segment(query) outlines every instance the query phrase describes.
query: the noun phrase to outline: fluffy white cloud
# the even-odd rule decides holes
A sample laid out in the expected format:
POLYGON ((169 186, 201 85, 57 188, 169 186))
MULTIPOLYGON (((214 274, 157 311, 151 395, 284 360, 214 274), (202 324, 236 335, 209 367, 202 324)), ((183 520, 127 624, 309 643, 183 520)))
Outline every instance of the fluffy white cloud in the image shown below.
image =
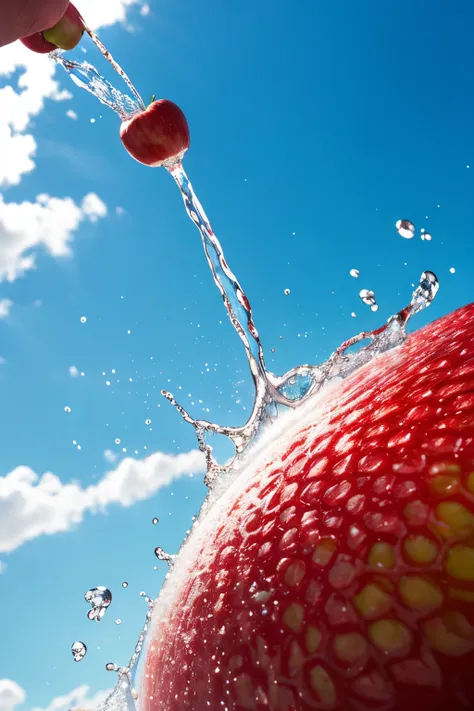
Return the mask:
POLYGON ((77 114, 74 110, 70 109, 66 111, 66 116, 71 119, 73 120, 77 120, 78 119, 78 115, 77 114))
POLYGON ((0 477, 0 552, 11 552, 27 541, 42 535, 64 532, 81 522, 87 512, 93 513, 102 512, 112 503, 128 507, 155 494, 160 488, 189 473, 204 471, 204 458, 199 451, 193 450, 187 453, 172 455, 157 452, 144 459, 126 458, 119 463, 116 469, 107 473, 97 484, 84 488, 77 482, 65 484, 55 475, 49 472, 40 476, 27 466, 19 466, 4 477, 0 477))
POLYGON ((24 703, 26 696, 24 690, 14 681, 7 679, 0 679, 0 711, 12 711, 18 705, 24 703))
POLYGON ((110 694, 112 690, 100 691, 90 696, 90 686, 84 685, 78 687, 66 695, 57 697, 45 708, 35 708, 31 711, 66 711, 77 708, 86 711, 97 708, 110 694))
POLYGON ((107 208, 97 195, 91 193, 85 197, 79 206, 70 198, 57 198, 42 194, 37 197, 35 202, 7 203, 0 193, 0 281, 4 280, 13 281, 27 271, 35 268, 35 249, 44 248, 54 257, 70 255, 70 244, 80 224, 86 219, 93 222, 107 214, 107 208))
MULTIPOLYGON (((0 49, 0 76, 12 80, 13 85, 0 88, 0 186, 17 185, 23 176, 35 169, 34 159, 37 145, 31 131, 31 120, 42 111, 46 100, 63 101, 72 98, 70 91, 61 89, 56 77, 57 66, 46 56, 40 56, 26 49, 19 41, 0 49)), ((95 0, 81 0, 80 9, 87 23, 95 30, 125 21, 128 8, 133 5, 142 5, 141 0, 108 0, 102 3, 95 0)), ((70 118, 75 118, 73 110, 67 113, 70 118)))
MULTIPOLYGON (((67 711, 70 709, 79 708, 86 711, 97 708, 111 693, 111 689, 100 691, 94 694, 90 694, 90 687, 87 685, 82 685, 63 696, 56 697, 45 709, 35 708, 31 711, 67 711)), ((26 699, 26 695, 23 689, 14 681, 7 679, 0 679, 0 711, 14 711, 15 707, 24 703, 26 699)))
POLYGON ((11 300, 7 299, 1 299, 0 302, 0 320, 8 317, 13 303, 11 300))

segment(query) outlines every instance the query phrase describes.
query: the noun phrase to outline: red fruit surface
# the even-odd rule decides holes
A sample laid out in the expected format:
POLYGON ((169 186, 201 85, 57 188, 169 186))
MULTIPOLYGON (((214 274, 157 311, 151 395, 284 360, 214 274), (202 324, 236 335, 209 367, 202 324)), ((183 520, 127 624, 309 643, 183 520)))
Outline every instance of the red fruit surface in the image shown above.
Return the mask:
POLYGON ((84 22, 82 17, 74 4, 70 2, 64 15, 54 27, 21 39, 21 42, 29 49, 34 52, 43 54, 48 53, 59 48, 66 50, 70 50, 77 46, 83 35, 85 28, 84 22))
POLYGON ((190 138, 189 129, 185 115, 179 107, 169 100, 162 99, 152 103, 145 111, 139 113, 122 123, 120 133, 121 140, 131 156, 141 163, 151 167, 159 167, 168 159, 176 157, 188 149, 190 144, 190 138))
POLYGON ((377 358, 341 383, 329 387, 306 406, 303 414, 282 424, 277 438, 256 453, 254 462, 233 481, 194 530, 156 604, 144 672, 141 711, 309 711, 315 709, 346 711, 459 711, 474 708, 474 303, 411 335, 403 346, 377 358))

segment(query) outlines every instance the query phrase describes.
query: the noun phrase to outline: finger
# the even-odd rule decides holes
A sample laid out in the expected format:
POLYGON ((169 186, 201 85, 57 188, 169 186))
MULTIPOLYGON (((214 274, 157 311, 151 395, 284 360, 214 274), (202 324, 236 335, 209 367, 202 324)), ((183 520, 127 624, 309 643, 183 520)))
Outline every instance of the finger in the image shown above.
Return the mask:
POLYGON ((0 46, 18 39, 52 27, 61 19, 68 5, 68 0, 15 0, 0 0, 0 46))

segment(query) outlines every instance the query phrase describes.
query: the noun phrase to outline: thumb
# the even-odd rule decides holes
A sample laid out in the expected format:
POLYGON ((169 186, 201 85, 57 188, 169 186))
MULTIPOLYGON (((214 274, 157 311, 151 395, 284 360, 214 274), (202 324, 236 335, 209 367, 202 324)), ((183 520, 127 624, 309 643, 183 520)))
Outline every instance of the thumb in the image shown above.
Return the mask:
POLYGON ((17 0, 13 2, 9 0, 0 0, 0 46, 10 43, 22 37, 28 36, 52 27, 62 18, 69 4, 69 0, 17 0))

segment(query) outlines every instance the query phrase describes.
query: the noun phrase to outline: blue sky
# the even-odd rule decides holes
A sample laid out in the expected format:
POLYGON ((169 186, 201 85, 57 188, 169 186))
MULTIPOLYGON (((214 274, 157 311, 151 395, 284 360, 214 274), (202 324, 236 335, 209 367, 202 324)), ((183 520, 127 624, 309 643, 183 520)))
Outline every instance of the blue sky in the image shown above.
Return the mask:
MULTIPOLYGON (((34 534, 37 517, 52 520, 37 504, 34 482, 17 487, 16 496, 0 494, 0 593, 0 678, 14 681, 27 695, 23 708, 46 708, 54 698, 87 684, 89 696, 114 684, 105 662, 127 662, 146 609, 139 591, 155 596, 166 572, 152 554, 157 545, 175 553, 205 494, 201 473, 188 477, 194 453, 181 465, 174 457, 195 450, 194 433, 159 395, 162 388, 170 389, 192 413, 226 424, 242 424, 250 410, 252 390, 244 356, 207 269, 197 232, 186 216, 176 186, 164 171, 147 169, 130 160, 118 140, 118 118, 58 72, 56 79, 72 96, 61 101, 48 84, 50 69, 40 69, 32 84, 44 83, 44 108, 38 108, 32 87, 26 123, 14 115, 15 102, 5 98, 5 86, 16 85, 26 69, 10 48, 0 49, 1 154, 32 159, 34 166, 4 178, 0 190, 0 301, 8 299, 8 315, 0 320, 0 384, 1 478, 23 465, 39 475, 52 471, 64 486, 74 480, 80 488, 65 497, 64 532, 34 534), (35 270, 11 260, 22 226, 33 247, 39 228, 47 245, 60 233, 71 254, 57 257, 41 247, 19 253, 19 258, 35 254, 35 270), (128 456, 140 461, 118 471, 142 473, 134 501, 127 507, 127 485, 114 496, 102 478, 128 456), (98 584, 111 588, 114 602, 99 625, 88 621, 84 592, 98 584), (157 452, 171 457, 150 462, 157 489, 173 466, 184 475, 145 498, 147 468, 140 460, 157 452), (9 522, 21 515, 32 529, 31 540, 16 540, 9 522), (88 656, 74 665, 69 646, 78 638, 88 644, 88 656), (11 140, 14 135, 34 136, 35 153, 11 140), (100 484, 89 504, 78 504, 86 488, 100 484), (58 205, 35 199, 42 194, 74 202, 58 205), (4 207, 26 201, 37 206, 13 211, 4 207), (109 504, 94 514, 100 494, 109 504)), ((184 164, 231 264, 251 300, 270 369, 280 373, 301 362, 320 363, 346 338, 377 326, 406 303, 423 269, 436 271, 441 287, 435 303, 412 324, 417 327, 473 300, 474 174, 472 3, 467 0, 420 2, 383 2, 246 0, 236 3, 151 0, 149 15, 139 2, 114 0, 108 16, 94 19, 103 40, 129 74, 146 100, 153 94, 177 101, 189 119, 192 144, 184 164), (399 218, 410 218, 418 228, 414 240, 403 240, 393 227, 399 218), (380 308, 376 315, 357 297, 361 288, 374 289, 380 308), (433 234, 431 243, 420 239, 421 227, 433 234), (348 275, 351 267, 361 270, 358 280, 348 275), (125 5, 126 21, 114 23, 125 5)), ((89 0, 77 1, 82 14, 99 12, 89 0)), ((11 705, 0 697, 0 711, 13 711, 11 705)))

